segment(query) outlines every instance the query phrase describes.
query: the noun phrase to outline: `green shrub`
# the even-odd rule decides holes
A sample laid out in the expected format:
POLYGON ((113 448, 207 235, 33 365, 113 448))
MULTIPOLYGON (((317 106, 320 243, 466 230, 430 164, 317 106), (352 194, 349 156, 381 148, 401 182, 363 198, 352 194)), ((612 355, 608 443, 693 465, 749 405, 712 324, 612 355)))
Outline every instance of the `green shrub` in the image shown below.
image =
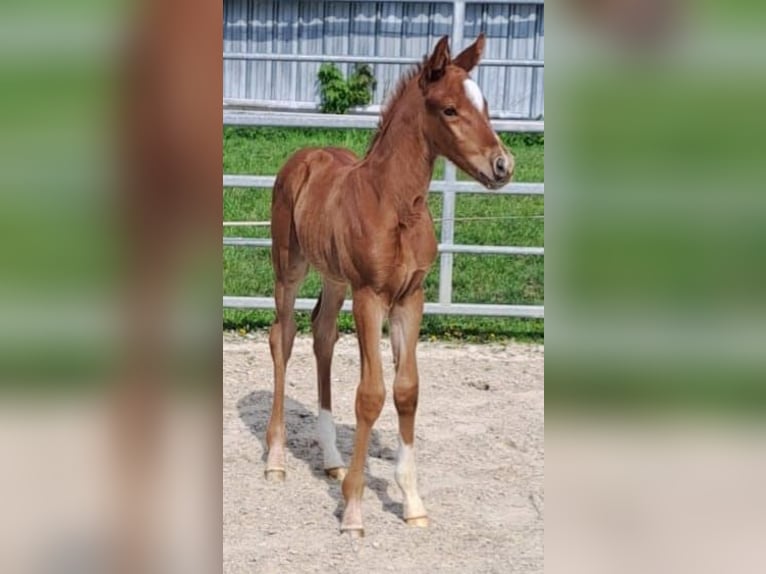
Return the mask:
POLYGON ((327 63, 321 65, 318 74, 318 78, 320 97, 320 112, 329 113, 344 114, 350 107, 368 105, 372 100, 372 94, 375 88, 375 80, 370 66, 365 64, 357 65, 348 79, 344 79, 342 72, 335 64, 327 63))

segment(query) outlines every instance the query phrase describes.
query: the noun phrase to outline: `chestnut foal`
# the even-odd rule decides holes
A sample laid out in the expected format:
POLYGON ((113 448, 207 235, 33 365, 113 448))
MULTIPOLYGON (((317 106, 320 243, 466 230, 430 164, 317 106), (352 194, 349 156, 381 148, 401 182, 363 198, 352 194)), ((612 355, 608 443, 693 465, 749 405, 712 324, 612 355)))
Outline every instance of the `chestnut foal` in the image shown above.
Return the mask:
POLYGON ((514 161, 490 126, 486 101, 476 83, 467 75, 479 62, 485 43, 483 35, 455 58, 451 60, 447 37, 441 38, 430 57, 400 81, 383 116, 367 155, 361 161, 348 150, 336 148, 310 148, 297 151, 281 169, 273 189, 271 229, 273 241, 272 258, 275 275, 276 320, 270 331, 270 345, 274 366, 273 404, 267 433, 268 453, 265 477, 270 480, 285 479, 284 389, 286 368, 297 329, 293 315, 297 289, 312 264, 324 278, 321 294, 312 315, 313 346, 317 365, 319 405, 318 435, 327 475, 342 480, 345 507, 340 530, 363 536, 362 499, 369 434, 383 407, 385 394, 380 349, 382 323, 388 315, 395 368, 393 395, 399 419, 400 444, 395 476, 404 496, 404 519, 409 525, 426 526, 429 520, 417 489, 413 443, 418 391, 416 348, 424 303, 423 280, 438 251, 426 197, 436 158, 443 155, 488 188, 498 188, 510 181, 514 161), (356 392, 356 428, 352 459, 347 474, 337 448, 331 403, 331 361, 338 334, 336 320, 349 284, 352 290, 353 311, 361 357, 361 379, 356 392))

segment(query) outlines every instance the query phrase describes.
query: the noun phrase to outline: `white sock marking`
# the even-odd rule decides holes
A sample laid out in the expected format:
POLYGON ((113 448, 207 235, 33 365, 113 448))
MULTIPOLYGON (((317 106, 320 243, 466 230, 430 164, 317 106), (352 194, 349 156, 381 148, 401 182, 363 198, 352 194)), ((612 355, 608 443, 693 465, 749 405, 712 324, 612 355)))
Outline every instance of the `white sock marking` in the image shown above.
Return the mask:
POLYGON ((478 85, 473 79, 466 78, 463 83, 466 94, 467 97, 478 110, 483 113, 484 109, 484 97, 478 85))
POLYGON ((400 441, 395 474, 396 480, 404 495, 404 514, 405 518, 414 518, 427 515, 425 509, 417 490, 417 480, 414 450, 411 445, 407 445, 400 441))
POLYGON ((396 479, 405 494, 417 489, 416 480, 416 471, 413 447, 400 442, 399 450, 397 458, 396 473, 396 479))
POLYGON ((318 417, 318 440, 323 453, 324 463, 324 468, 329 469, 343 467, 344 465, 340 454, 337 449, 336 442, 336 430, 331 411, 321 408, 318 417))

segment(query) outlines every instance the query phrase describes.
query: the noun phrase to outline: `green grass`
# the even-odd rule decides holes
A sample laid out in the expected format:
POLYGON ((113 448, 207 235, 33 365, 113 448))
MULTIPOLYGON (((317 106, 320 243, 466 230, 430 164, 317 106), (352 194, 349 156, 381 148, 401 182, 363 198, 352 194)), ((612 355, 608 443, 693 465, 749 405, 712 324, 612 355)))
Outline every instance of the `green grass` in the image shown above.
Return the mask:
MULTIPOLYGON (((373 132, 366 130, 283 129, 278 128, 224 128, 223 172, 227 174, 276 174, 288 157, 302 147, 327 145, 347 147, 359 155, 363 155, 373 132)), ((544 299, 544 258, 535 257, 456 254, 454 258, 453 285, 453 302, 473 303, 542 304, 544 299)), ((457 194, 456 218, 494 218, 514 216, 514 219, 481 219, 455 222, 455 243, 466 244, 540 246, 544 245, 544 226, 542 218, 530 217, 544 215, 543 197, 486 196, 475 194, 457 194)), ((542 342, 544 335, 544 320, 442 316, 424 316, 422 337, 454 338, 483 341, 512 338, 542 342)), ((257 296, 273 296, 273 278, 269 250, 226 246, 224 250, 224 293, 228 295, 257 296)), ((224 188, 224 221, 268 221, 270 213, 270 189, 224 188)), ((542 137, 501 134, 502 138, 516 156, 516 182, 543 182, 544 141, 542 137)), ((273 320, 272 311, 224 309, 223 321, 226 329, 260 329, 269 326, 273 320)), ((247 237, 269 237, 269 227, 226 227, 224 235, 247 237)), ((437 301, 439 262, 438 258, 424 282, 428 301, 437 301)), ((321 284, 319 277, 312 270, 299 292, 299 297, 317 297, 321 284)), ((435 221, 441 217, 441 193, 429 195, 429 205, 435 221)), ((342 331, 353 331, 353 322, 350 316, 342 314, 339 323, 342 331)), ((309 330, 308 313, 298 313, 298 325, 303 330, 309 330)), ((434 178, 441 178, 443 162, 438 162, 434 178)), ((440 223, 436 221, 437 238, 440 233, 440 223)), ((460 179, 469 179, 460 172, 460 179)))

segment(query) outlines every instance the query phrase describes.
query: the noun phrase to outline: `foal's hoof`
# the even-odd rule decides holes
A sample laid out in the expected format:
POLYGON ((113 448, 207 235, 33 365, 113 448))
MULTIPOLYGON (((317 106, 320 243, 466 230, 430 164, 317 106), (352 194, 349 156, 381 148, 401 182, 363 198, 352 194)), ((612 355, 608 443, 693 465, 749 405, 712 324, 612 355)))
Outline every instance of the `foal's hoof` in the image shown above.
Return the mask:
POLYGON ((349 538, 354 539, 359 539, 364 537, 365 533, 364 529, 360 527, 358 528, 345 528, 341 527, 341 534, 347 534, 349 538))
POLYGON ((343 481, 346 476, 347 472, 346 468, 342 467, 337 467, 335 468, 325 469, 325 473, 329 478, 340 481, 343 481))
POLYGON ((421 527, 421 528, 429 526, 429 520, 427 516, 422 516, 420 517, 406 518, 405 521, 408 526, 417 527, 421 527))
POLYGON ((286 473, 284 469, 267 469, 265 472, 265 477, 268 482, 284 482, 286 477, 286 473))

